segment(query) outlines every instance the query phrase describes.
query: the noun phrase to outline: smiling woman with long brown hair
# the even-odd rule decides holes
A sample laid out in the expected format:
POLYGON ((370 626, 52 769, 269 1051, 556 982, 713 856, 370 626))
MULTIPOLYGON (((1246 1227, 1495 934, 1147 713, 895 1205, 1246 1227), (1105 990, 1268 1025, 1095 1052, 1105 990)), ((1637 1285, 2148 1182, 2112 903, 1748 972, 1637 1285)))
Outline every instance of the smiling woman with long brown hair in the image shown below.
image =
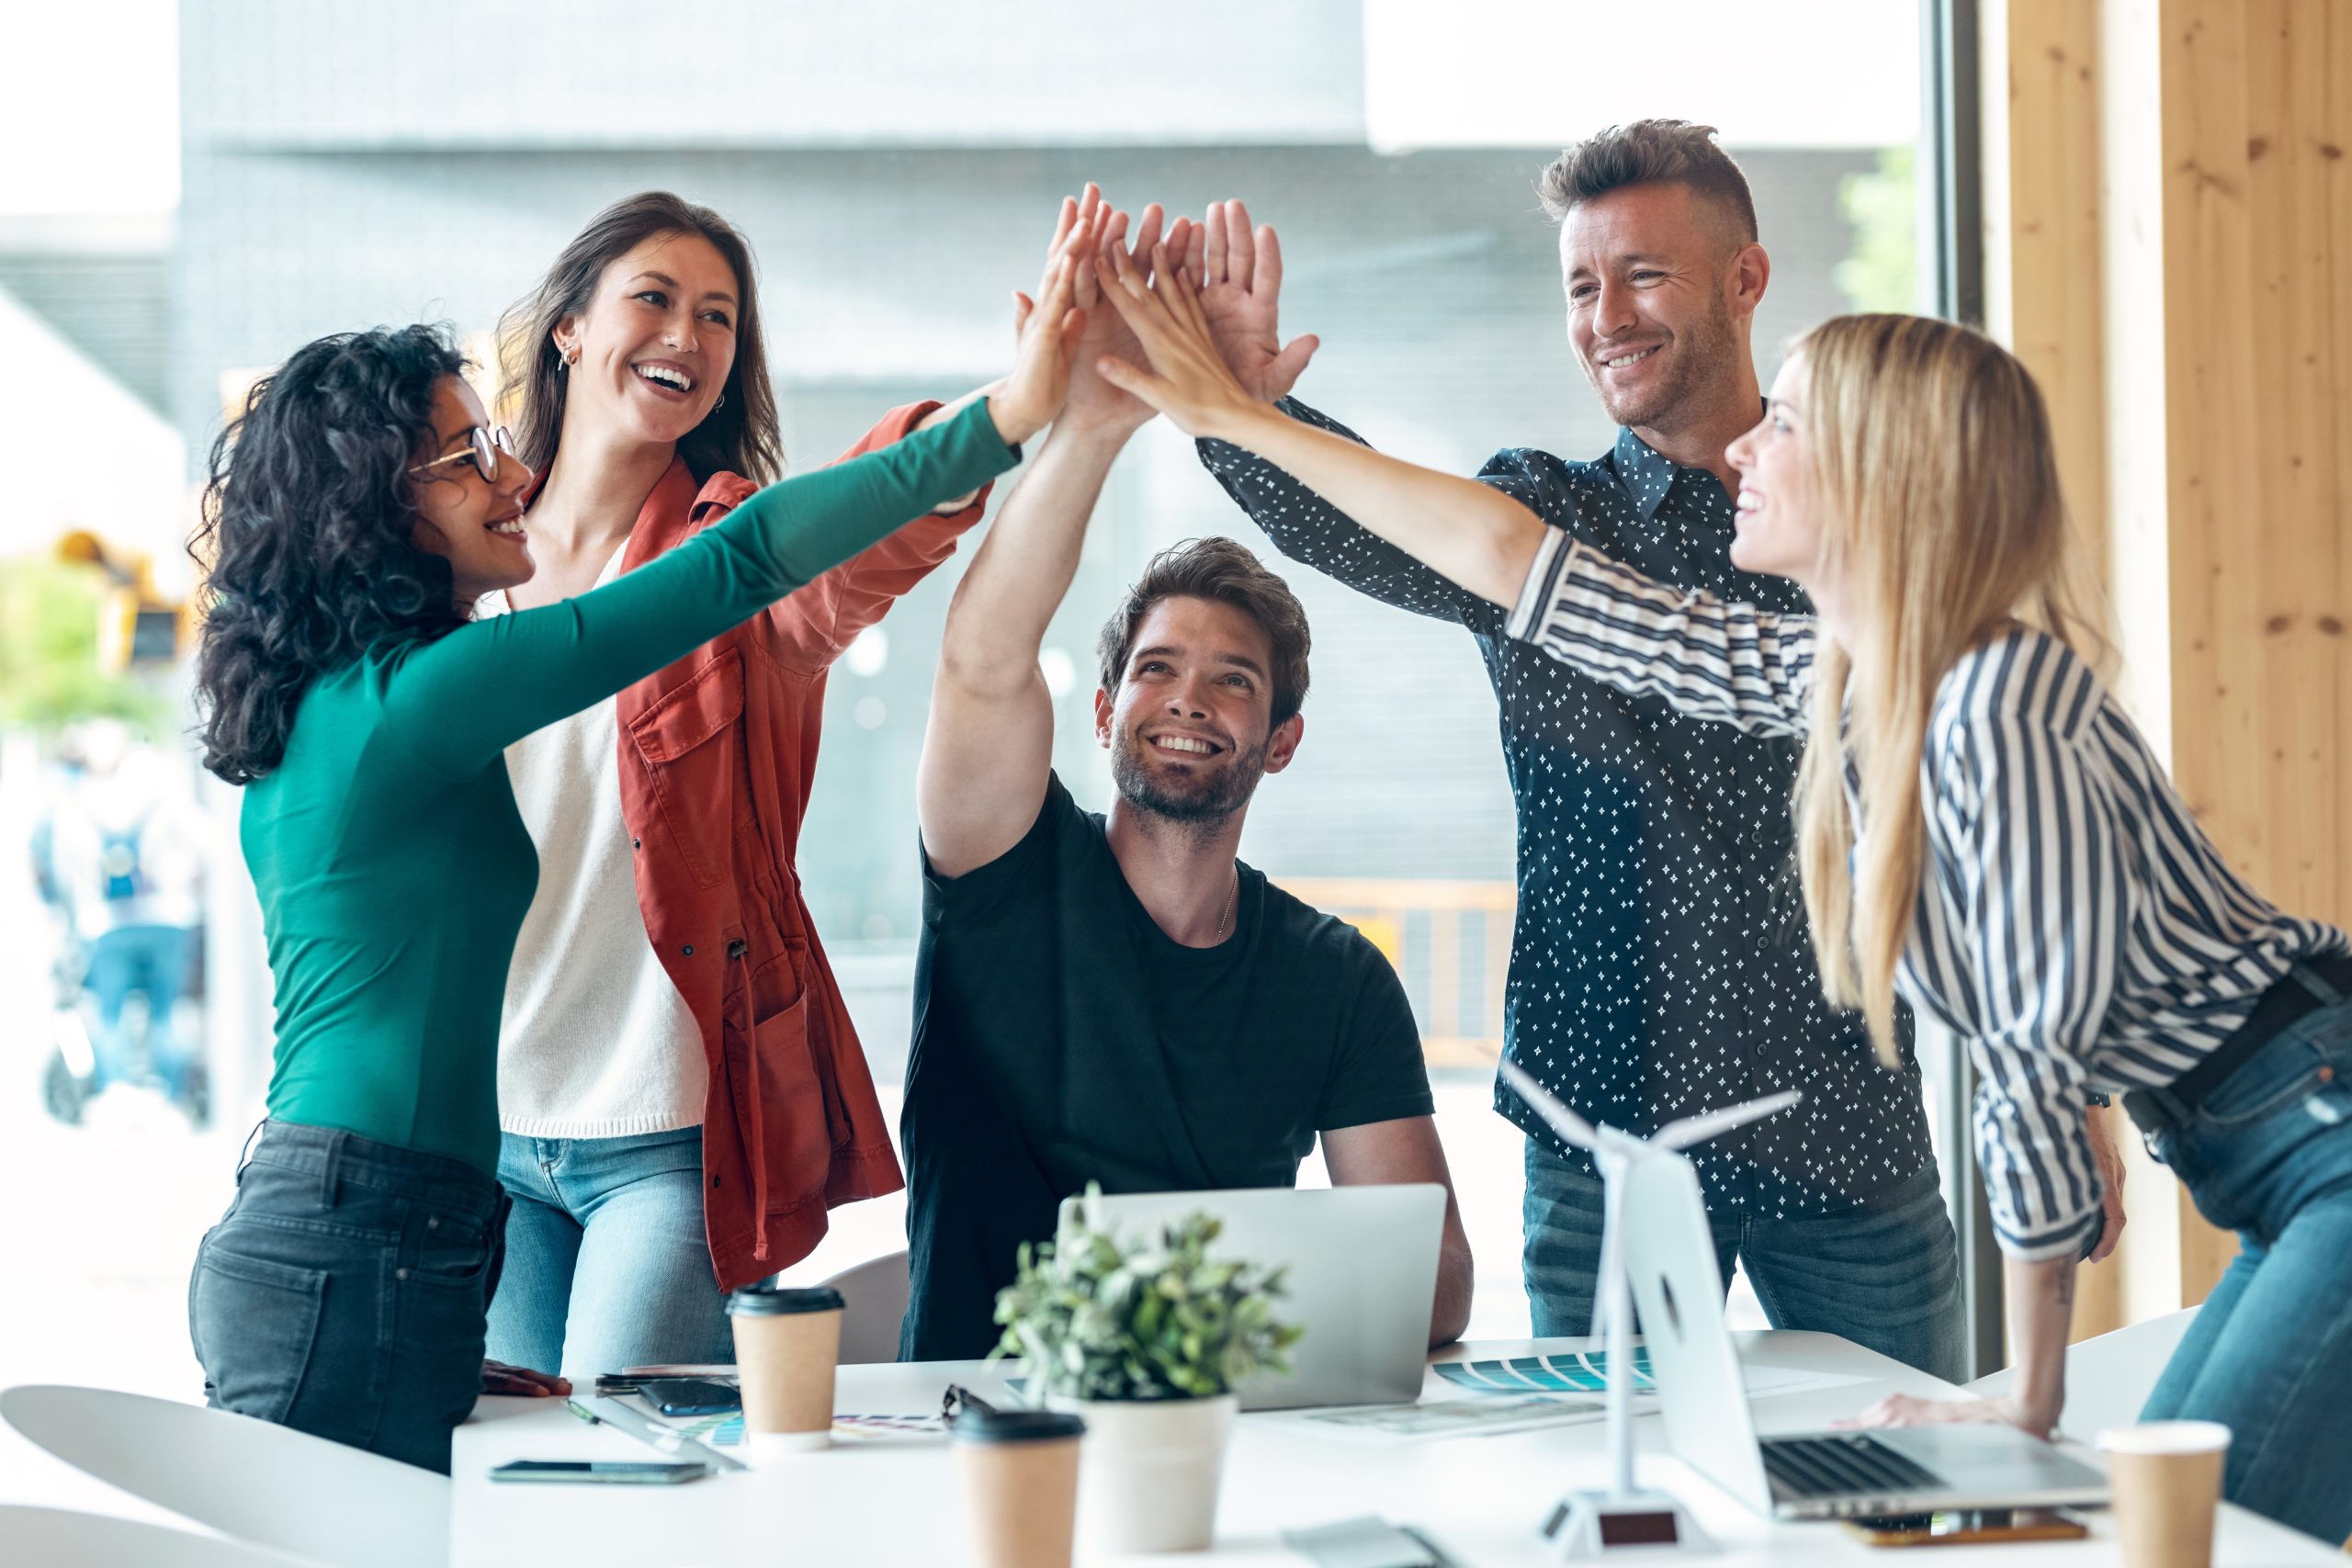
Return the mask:
MULTIPOLYGON (((504 760, 541 871, 509 975, 500 1036, 501 1179, 513 1201, 505 1286, 491 1312, 490 1348, 500 1359, 593 1372, 641 1364, 733 1359, 724 1292, 798 1262, 825 1234, 830 1207, 897 1190, 903 1182, 862 1048, 826 958, 794 863, 815 770, 829 669, 852 642, 946 558, 980 514, 985 494, 959 495, 644 680, 510 745, 504 760)), ((508 316, 503 334, 522 456, 546 477, 524 500, 537 576, 481 602, 485 616, 545 605, 623 578, 693 539, 785 466, 753 257, 746 239, 718 213, 661 191, 624 198, 593 218, 508 316)), ((959 406, 927 401, 888 411, 847 456, 876 450, 953 417, 959 406)))
MULTIPOLYGON (((246 789, 240 834, 264 913, 277 1016, 267 1113, 229 1213, 200 1245, 190 1295, 191 1331, 212 1403, 446 1472, 452 1432, 482 1386, 485 1313, 496 1284, 507 1201, 497 1181, 496 1036, 508 961, 537 874, 503 759, 513 741, 650 674, 884 538, 908 517, 985 484, 1057 410, 1068 382, 1062 317, 1071 269, 1065 261, 999 393, 884 452, 760 490, 691 542, 626 579, 558 606, 479 622, 467 614, 478 597, 527 581, 534 565, 518 521, 532 476, 484 414, 445 337, 424 327, 339 335, 307 345, 260 383, 215 449, 198 549, 209 565, 198 681, 208 767, 246 789)), ((703 937, 713 964, 724 961, 726 932, 703 937)))
POLYGON ((1685 713, 1808 743, 1797 805, 1804 897, 1830 999, 1863 1010, 1883 1057, 1892 1060, 1896 995, 1965 1040, 1980 1076, 1974 1138, 2001 1250, 2016 1382, 1997 1401, 1886 1400, 1862 1424, 2004 1420, 2045 1435, 2059 1420, 2076 1262, 2099 1234, 2102 1181, 2081 1112, 2087 1093, 2123 1094, 2127 1109, 2211 1220, 2239 1231, 2242 1250, 2156 1382, 2146 1414, 2229 1425, 2226 1496, 2334 1543, 2352 1531, 2352 948, 2339 929, 2281 913, 2234 874, 2204 834, 2101 676, 2107 648, 2080 609, 2046 411, 2030 373, 1982 333, 1926 317, 1849 315, 1823 323, 1791 348, 1761 423, 1728 448, 1740 479, 1735 565, 1798 581, 1818 616, 1781 615, 1652 582, 1489 488, 1385 457, 1251 400, 1223 361, 1190 281, 1125 270, 1110 297, 1138 332, 1152 370, 1114 364, 1105 372, 1189 431, 1257 452, 1451 580, 1511 611, 1508 630, 1618 690, 1657 695, 1685 713))

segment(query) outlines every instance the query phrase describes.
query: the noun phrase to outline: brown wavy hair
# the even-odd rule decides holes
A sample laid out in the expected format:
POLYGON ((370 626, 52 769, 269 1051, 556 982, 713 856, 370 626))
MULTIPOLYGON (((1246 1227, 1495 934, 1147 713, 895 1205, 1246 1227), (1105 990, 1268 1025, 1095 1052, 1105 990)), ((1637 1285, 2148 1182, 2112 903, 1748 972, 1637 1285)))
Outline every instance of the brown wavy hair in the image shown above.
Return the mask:
POLYGON ((1209 537, 1184 541, 1155 556, 1101 631, 1097 648, 1102 689, 1116 693, 1141 623, 1158 602, 1170 597, 1193 597, 1231 604, 1248 614, 1267 632, 1271 645, 1272 725, 1278 727, 1300 711, 1308 687, 1308 662, 1311 642, 1306 613, 1283 579, 1266 569, 1250 550, 1228 537, 1209 537))
POLYGON ((586 310, 606 268, 644 241, 663 234, 694 234, 710 243, 734 271, 738 284, 736 355, 718 406, 678 444, 678 451, 698 480, 727 471, 764 485, 783 476, 784 457, 776 404, 764 354, 754 258, 744 236, 718 213, 668 192, 650 191, 626 197, 597 214, 562 251, 533 290, 503 313, 498 333, 503 383, 501 395, 523 461, 545 474, 556 456, 566 403, 569 377, 553 333, 562 317, 586 310))

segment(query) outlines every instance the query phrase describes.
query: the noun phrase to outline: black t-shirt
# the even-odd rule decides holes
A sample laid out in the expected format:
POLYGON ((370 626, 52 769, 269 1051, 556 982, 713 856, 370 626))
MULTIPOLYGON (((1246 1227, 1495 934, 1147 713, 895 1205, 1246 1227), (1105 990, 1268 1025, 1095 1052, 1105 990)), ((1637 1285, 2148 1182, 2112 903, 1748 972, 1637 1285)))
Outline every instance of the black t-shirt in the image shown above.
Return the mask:
POLYGON ((902 1331, 903 1359, 979 1358, 995 1344, 994 1296, 1013 1279, 1018 1244, 1051 1236, 1059 1201, 1096 1179, 1107 1193, 1292 1185, 1317 1132, 1433 1112, 1419 1035, 1401 986, 1385 956, 1351 926, 1302 904, 1243 864, 1233 933, 1216 948, 1190 949, 1167 937, 1134 895, 1108 846, 1103 818, 1082 811, 1055 777, 1035 823, 1019 844, 995 862, 952 880, 926 870, 924 921, 915 979, 915 1021, 900 1131, 908 1171, 911 1295, 902 1331))

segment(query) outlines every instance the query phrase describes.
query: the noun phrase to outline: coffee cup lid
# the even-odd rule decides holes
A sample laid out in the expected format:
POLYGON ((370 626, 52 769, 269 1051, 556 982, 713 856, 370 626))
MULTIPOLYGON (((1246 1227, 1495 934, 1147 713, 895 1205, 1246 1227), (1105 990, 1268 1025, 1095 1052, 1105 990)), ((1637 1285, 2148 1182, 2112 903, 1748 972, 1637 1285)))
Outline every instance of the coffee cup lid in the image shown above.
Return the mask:
POLYGON ((2103 1451, 2129 1455, 2154 1456, 2202 1454, 2228 1450, 2232 1434, 2227 1425, 2203 1420, 2157 1420, 2107 1428, 2098 1433, 2097 1445, 2103 1451))
POLYGON ((827 1287, 799 1288, 772 1288, 751 1286, 734 1290, 728 1301, 728 1313, 738 1315, 778 1315, 842 1310, 845 1301, 839 1291, 827 1287))
POLYGON ((1085 1431, 1084 1420, 1071 1413, 1039 1410, 1003 1410, 984 1412, 967 1409, 955 1417, 952 1435, 960 1442, 991 1444, 1050 1440, 1080 1437, 1085 1431))

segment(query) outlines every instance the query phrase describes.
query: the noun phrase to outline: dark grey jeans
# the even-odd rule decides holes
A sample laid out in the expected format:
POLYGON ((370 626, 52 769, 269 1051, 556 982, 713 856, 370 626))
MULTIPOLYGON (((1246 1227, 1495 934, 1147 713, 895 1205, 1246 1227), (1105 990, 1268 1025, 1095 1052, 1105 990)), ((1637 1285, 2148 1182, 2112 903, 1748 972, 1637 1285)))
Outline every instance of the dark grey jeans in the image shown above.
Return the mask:
MULTIPOLYGON (((1932 1165, 1851 1209, 1829 1214, 1779 1218, 1710 1212, 1708 1219, 1724 1279, 1728 1282, 1736 1260, 1744 1262, 1770 1322, 1777 1328, 1832 1333, 1951 1382, 1964 1376, 1964 1326, 1956 1239, 1932 1165)), ((1523 1276, 1537 1337, 1589 1334, 1603 1217, 1603 1185, 1531 1140, 1526 1150, 1527 1188, 1523 1209, 1523 1276)))
POLYGON ((507 1198, 493 1177, 461 1161, 371 1141, 340 1130, 268 1121, 239 1177, 236 1200, 200 1244, 189 1290, 190 1332, 210 1404, 447 1474, 453 1428, 469 1415, 480 1391, 487 1309, 500 1267, 507 1198))

